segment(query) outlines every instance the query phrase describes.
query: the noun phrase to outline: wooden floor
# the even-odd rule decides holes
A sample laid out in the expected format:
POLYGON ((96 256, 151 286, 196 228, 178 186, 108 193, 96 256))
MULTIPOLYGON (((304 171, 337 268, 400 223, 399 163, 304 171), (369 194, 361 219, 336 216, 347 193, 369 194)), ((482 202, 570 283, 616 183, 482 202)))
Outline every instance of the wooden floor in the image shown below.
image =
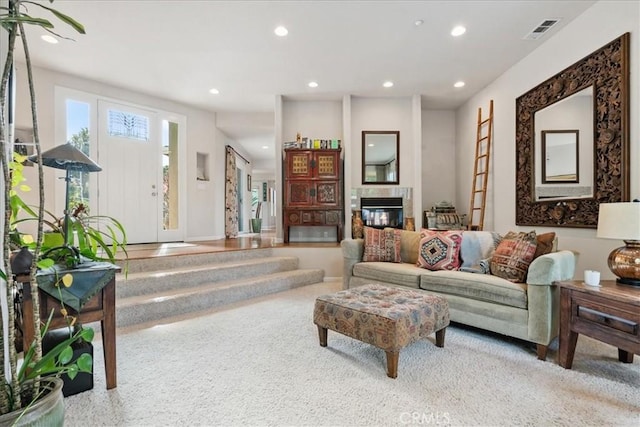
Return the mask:
POLYGON ((278 243, 275 237, 275 233, 263 232, 259 234, 255 233, 245 234, 233 239, 223 239, 207 241, 158 243, 138 244, 127 245, 127 251, 129 259, 139 259, 202 253, 218 252, 292 246, 301 247, 335 247, 340 245, 336 242, 308 243, 278 243))

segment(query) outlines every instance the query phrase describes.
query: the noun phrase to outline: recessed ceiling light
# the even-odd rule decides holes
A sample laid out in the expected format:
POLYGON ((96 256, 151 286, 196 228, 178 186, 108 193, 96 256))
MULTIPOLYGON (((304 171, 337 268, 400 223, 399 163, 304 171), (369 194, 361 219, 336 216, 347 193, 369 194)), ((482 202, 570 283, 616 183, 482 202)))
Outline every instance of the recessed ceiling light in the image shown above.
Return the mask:
POLYGON ((414 23, 415 26, 422 26, 420 25, 424 24, 424 20, 420 19, 418 21, 417 19, 414 23))
POLYGON ((58 42, 58 39, 50 35, 42 35, 41 38, 44 41, 48 43, 55 44, 59 43, 58 42))
POLYGON ((459 88, 463 87, 465 86, 465 82, 461 81, 459 81, 454 84, 454 87, 459 88))
POLYGON ((288 29, 283 26, 279 26, 275 28, 274 33, 279 36, 282 37, 286 36, 288 33, 288 29))
POLYGON ((314 81, 312 81, 308 83, 308 85, 310 88, 314 88, 318 87, 318 83, 314 81))
POLYGON ((465 33, 466 32, 466 28, 463 26, 457 26, 453 28, 451 32, 451 35, 455 37, 459 36, 465 33))
POLYGON ((383 85, 386 89, 387 88, 393 87, 394 83, 391 81, 387 81, 383 83, 383 85))
POLYGON ((369 142, 368 147, 373 147, 376 145, 374 143, 370 143, 369 142))
POLYGON ((265 145, 261 147, 263 148, 261 149, 267 149, 270 147, 266 145, 265 145))
POLYGON ((209 90, 210 93, 215 95, 219 94, 219 90, 215 88, 213 88, 209 90))

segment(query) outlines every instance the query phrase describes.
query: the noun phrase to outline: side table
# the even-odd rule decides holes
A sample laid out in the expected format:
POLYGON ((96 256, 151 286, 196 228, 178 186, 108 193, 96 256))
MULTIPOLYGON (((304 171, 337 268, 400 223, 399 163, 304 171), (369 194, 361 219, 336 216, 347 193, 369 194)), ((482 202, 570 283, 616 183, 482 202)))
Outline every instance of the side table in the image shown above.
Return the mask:
MULTIPOLYGON (((117 388, 116 340, 115 303, 115 275, 121 269, 114 265, 106 263, 93 263, 87 268, 80 268, 68 271, 73 273, 76 280, 80 282, 83 275, 94 281, 96 272, 101 272, 100 279, 102 283, 96 293, 85 298, 79 297, 74 302, 70 295, 69 304, 65 304, 70 313, 77 316, 80 323, 101 322, 101 326, 106 382, 106 389, 117 388)), ((17 276, 16 280, 23 283, 23 293, 22 308, 24 315, 22 324, 24 348, 28 348, 34 338, 34 327, 32 315, 33 305, 31 290, 31 284, 28 276, 17 276)), ((61 305, 57 299, 40 289, 40 318, 46 321, 51 310, 55 309, 51 324, 51 328, 63 327, 67 325, 60 313, 61 305)), ((60 277, 67 271, 59 271, 60 277)), ((46 272, 43 276, 47 276, 46 272)))
POLYGON ((618 359, 624 363, 632 363, 634 354, 640 354, 640 288, 626 285, 618 284, 614 280, 601 281, 599 287, 589 286, 580 281, 569 281, 555 282, 560 288, 560 308, 559 363, 564 368, 571 369, 579 333, 614 346, 618 347, 618 359))

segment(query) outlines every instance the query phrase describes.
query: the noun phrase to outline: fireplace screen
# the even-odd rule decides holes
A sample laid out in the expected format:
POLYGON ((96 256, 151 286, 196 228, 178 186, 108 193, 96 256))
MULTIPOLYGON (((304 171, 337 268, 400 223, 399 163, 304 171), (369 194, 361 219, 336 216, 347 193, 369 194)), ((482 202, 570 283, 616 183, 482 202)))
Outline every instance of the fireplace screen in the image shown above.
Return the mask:
POLYGON ((403 211, 402 198, 361 198, 362 219, 365 226, 377 228, 382 228, 389 227, 403 229, 403 211))

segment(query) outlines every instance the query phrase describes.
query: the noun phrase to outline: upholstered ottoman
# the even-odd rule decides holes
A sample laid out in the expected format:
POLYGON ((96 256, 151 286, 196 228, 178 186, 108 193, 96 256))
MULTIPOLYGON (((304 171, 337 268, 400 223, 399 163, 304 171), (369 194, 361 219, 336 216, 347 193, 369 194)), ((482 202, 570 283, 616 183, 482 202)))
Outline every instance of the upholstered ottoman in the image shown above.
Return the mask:
POLYGON ((444 347, 445 330, 450 321, 447 301, 442 297, 421 292, 380 285, 370 284, 322 296, 316 299, 314 313, 314 322, 318 327, 320 343, 322 347, 327 347, 327 329, 332 330, 373 345, 385 351, 387 359, 387 376, 396 379, 400 349, 435 332, 437 347, 444 347))

